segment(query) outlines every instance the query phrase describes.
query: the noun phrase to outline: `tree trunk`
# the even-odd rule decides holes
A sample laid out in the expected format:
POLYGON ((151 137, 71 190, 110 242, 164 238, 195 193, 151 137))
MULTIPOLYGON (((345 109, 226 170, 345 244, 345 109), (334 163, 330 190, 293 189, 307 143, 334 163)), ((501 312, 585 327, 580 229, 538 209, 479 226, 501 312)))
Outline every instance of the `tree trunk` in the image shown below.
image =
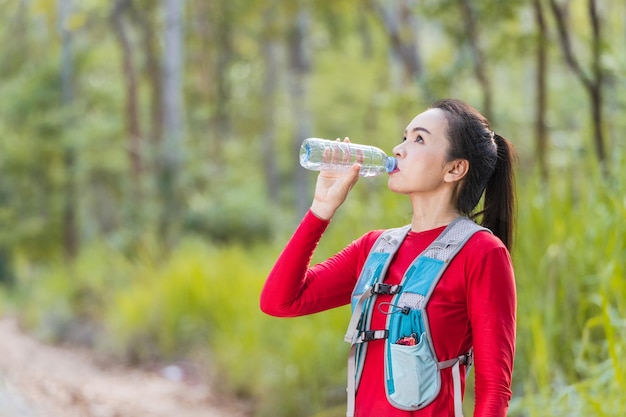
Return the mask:
MULTIPOLYGON (((432 95, 429 91, 428 86, 422 82, 424 75, 423 65, 419 51, 418 38, 416 29, 418 26, 415 15, 413 14, 410 0, 402 0, 398 2, 385 3, 383 6, 375 0, 371 0, 370 4, 379 18, 388 36, 391 47, 391 51, 392 63, 396 62, 400 64, 401 68, 401 74, 399 78, 395 80, 392 79, 392 84, 399 90, 405 89, 407 85, 418 83, 421 87, 427 97, 432 100, 432 95)), ((396 65, 392 64, 392 68, 396 65)))
POLYGON ((216 2, 213 6, 217 16, 216 27, 216 41, 217 49, 214 58, 215 70, 214 68, 215 99, 214 103, 215 107, 215 111, 213 117, 213 123, 215 135, 215 152, 221 155, 221 141, 223 141, 230 135, 231 129, 230 111, 231 93, 232 88, 228 73, 234 59, 233 30, 234 21, 233 10, 234 6, 232 2, 226 1, 224 2, 216 2))
MULTIPOLYGON (((215 58, 221 41, 217 39, 215 21, 218 14, 214 11, 220 5, 216 2, 208 2, 204 0, 196 0, 191 2, 189 10, 197 40, 191 44, 194 50, 190 51, 188 60, 195 69, 196 73, 193 83, 195 87, 197 96, 203 101, 204 105, 211 109, 210 112, 215 111, 216 103, 216 69, 215 58)), ((206 116, 202 117, 202 124, 194 126, 207 132, 207 137, 204 142, 206 147, 202 151, 215 167, 216 171, 222 169, 217 166, 219 159, 214 157, 221 155, 221 143, 224 138, 216 133, 218 129, 214 126, 215 114, 207 112, 206 116)))
POLYGON ((307 79, 311 69, 311 64, 306 52, 307 40, 306 36, 309 31, 309 11, 300 7, 295 18, 289 36, 289 46, 290 92, 294 114, 295 128, 295 134, 293 138, 291 154, 296 167, 294 176, 295 184, 296 208, 298 215, 304 215, 310 204, 309 174, 299 167, 297 157, 301 143, 306 138, 311 136, 312 130, 312 119, 308 104, 307 79))
MULTIPOLYGON (((62 220, 63 228, 63 237, 65 254, 71 259, 77 255, 79 248, 78 228, 76 210, 77 205, 76 174, 77 157, 74 144, 69 141, 64 146, 63 164, 65 173, 64 196, 62 220)), ((72 32, 66 26, 71 10, 71 0, 59 0, 59 29, 61 37, 61 76, 62 106, 69 108, 72 104, 74 99, 73 82, 72 32)), ((73 120, 67 120, 66 127, 72 126, 73 120)))
POLYGON ((150 92, 149 107, 150 120, 148 129, 150 154, 150 164, 143 161, 143 167, 144 171, 148 165, 152 165, 148 169, 153 173, 158 172, 159 158, 159 150, 162 145, 163 127, 163 122, 162 118, 163 112, 162 108, 163 102, 161 71, 157 49, 155 45, 156 36, 154 27, 151 16, 151 10, 146 10, 145 6, 139 13, 134 3, 129 2, 129 10, 132 17, 140 29, 142 49, 145 55, 145 68, 150 92))
POLYGON ((137 81, 136 72, 133 61, 133 51, 123 21, 123 17, 130 4, 130 0, 116 0, 113 7, 110 18, 115 34, 120 46, 122 54, 122 72, 125 85, 126 99, 126 117, 127 133, 129 142, 127 150, 131 169, 131 174, 133 185, 134 195, 137 201, 141 201, 141 188, 140 184, 141 180, 142 162, 141 135, 138 111, 137 81))
POLYGON ((546 75, 547 75, 547 30, 544 13, 540 0, 533 0, 534 13, 538 31, 537 39, 536 62, 536 95, 535 118, 535 129, 536 141, 535 154, 539 167, 541 178, 545 181, 549 179, 548 160, 548 143, 546 118, 547 100, 546 75))
POLYGON ((561 48, 567 64, 579 80, 589 95, 591 108, 591 120, 593 127, 594 142, 595 152, 599 162, 602 166, 605 174, 607 174, 605 162, 606 157, 604 145, 602 99, 603 72, 601 67, 600 56, 601 35, 600 28, 600 21, 597 11, 595 0, 588 0, 589 15, 592 28, 592 77, 586 75, 573 51, 569 29, 567 23, 567 14, 566 5, 561 7, 556 0, 550 0, 551 8, 556 21, 561 48))
POLYGON ((480 46, 476 12, 472 4, 471 0, 460 0, 461 9, 463 13, 465 30, 474 62, 474 69, 475 75, 481 87, 483 94, 483 99, 482 112, 488 119, 492 119, 493 115, 492 104, 492 87, 490 78, 487 72, 485 56, 480 46))
POLYGON ((261 141, 266 189, 266 193, 269 201, 276 201, 279 196, 279 177, 277 168, 278 162, 276 156, 275 136, 276 132, 276 126, 274 118, 275 109, 276 93, 278 86, 278 73, 279 69, 278 54, 280 45, 276 38, 275 20, 276 6, 274 2, 266 11, 264 15, 264 21, 265 31, 262 41, 263 45, 262 47, 265 64, 265 79, 263 85, 263 107, 265 126, 261 141))
POLYGON ((174 243, 179 229, 182 212, 182 200, 180 192, 179 174, 182 166, 184 129, 183 124, 182 78, 183 72, 183 33, 182 20, 184 1, 180 0, 163 0, 164 14, 164 39, 162 85, 163 97, 163 112, 162 116, 164 133, 161 155, 161 162, 160 185, 163 208, 160 227, 162 239, 169 248, 174 243))
POLYGON ((604 142, 603 125, 603 94, 604 72, 601 65, 601 45, 602 41, 600 29, 601 25, 595 0, 589 0, 588 5, 591 27, 592 25, 592 72, 594 81, 590 92, 592 104, 592 115, 594 131, 594 140, 596 153, 599 161, 604 164, 606 157, 604 142))
POLYGON ((28 59, 29 55, 29 32, 28 11, 29 5, 24 1, 20 1, 14 16, 8 16, 4 23, 8 25, 4 29, 5 33, 11 33, 11 41, 3 43, 3 58, 6 58, 2 64, 2 69, 3 73, 13 73, 18 72, 28 59))

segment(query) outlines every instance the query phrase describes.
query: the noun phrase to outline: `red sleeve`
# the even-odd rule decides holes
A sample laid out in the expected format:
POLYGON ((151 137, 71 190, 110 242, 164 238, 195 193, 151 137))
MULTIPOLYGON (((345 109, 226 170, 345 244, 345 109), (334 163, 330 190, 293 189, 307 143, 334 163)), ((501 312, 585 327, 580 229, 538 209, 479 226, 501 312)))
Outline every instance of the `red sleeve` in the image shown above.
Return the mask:
MULTIPOLYGON (((501 243, 496 246, 489 247, 484 256, 478 257, 479 261, 473 265, 469 275, 468 312, 472 328, 475 366, 475 400, 474 417, 506 417, 511 394, 511 387, 514 357, 516 330, 516 293, 513 269, 509 253, 501 243)), ((492 236, 481 234, 483 240, 493 240, 492 236)))
POLYGON ((369 250, 375 239, 372 232, 353 242, 340 252, 327 260, 310 268, 309 265, 315 249, 330 221, 321 220, 309 211, 304 217, 279 257, 268 277, 260 295, 260 309, 270 315, 281 317, 292 317, 310 314, 348 304, 360 269, 369 250))

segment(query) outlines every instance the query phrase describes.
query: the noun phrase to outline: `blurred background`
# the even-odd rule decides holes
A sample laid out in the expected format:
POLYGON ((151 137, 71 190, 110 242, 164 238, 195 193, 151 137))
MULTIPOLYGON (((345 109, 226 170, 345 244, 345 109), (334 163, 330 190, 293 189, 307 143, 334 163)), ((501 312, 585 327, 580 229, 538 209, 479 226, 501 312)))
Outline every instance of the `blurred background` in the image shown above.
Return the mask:
MULTIPOLYGON (((48 343, 75 343, 129 365, 188 360, 204 364, 208 377, 219 379, 219 389, 249 402, 254 417, 344 416, 347 345, 342 341, 350 310, 344 309, 296 319, 274 319, 259 313, 258 298, 264 279, 312 199, 315 174, 298 166, 298 148, 305 137, 343 138, 380 147, 389 153, 401 139, 406 124, 438 97, 462 98, 488 116, 496 133, 508 138, 517 147, 518 229, 513 253, 518 291, 518 335, 511 416, 625 416, 626 366, 626 172, 623 134, 626 130, 626 3, 621 0, 337 0, 333 1, 213 0, 0 0, 0 315, 15 315, 25 330, 48 343)), ((313 262, 333 254, 366 231, 409 223, 409 202, 387 191, 385 178, 361 179, 325 236, 313 262)), ((471 416, 472 392, 468 389, 465 408, 471 416)))

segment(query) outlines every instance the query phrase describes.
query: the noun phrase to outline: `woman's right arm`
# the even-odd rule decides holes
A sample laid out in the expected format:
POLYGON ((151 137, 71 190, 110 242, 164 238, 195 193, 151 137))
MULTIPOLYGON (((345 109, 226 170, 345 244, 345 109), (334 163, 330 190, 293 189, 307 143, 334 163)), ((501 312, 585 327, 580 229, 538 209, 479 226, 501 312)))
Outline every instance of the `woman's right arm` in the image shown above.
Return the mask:
MULTIPOLYGON (((356 266, 359 258, 353 253, 356 246, 354 242, 339 253, 326 261, 309 269, 309 265, 315 249, 319 241, 335 212, 345 200, 349 192, 358 179, 360 165, 355 163, 349 171, 345 172, 322 171, 318 176, 312 205, 278 259, 268 277, 261 294, 260 307, 267 314, 283 317, 299 316, 313 313, 346 304, 350 301, 351 292, 356 279, 356 266)), ((328 155, 331 159, 336 156, 328 155)))
POLYGON ((314 251, 329 222, 319 218, 310 210, 305 216, 286 246, 269 274, 262 291, 260 299, 261 310, 270 315, 281 317, 292 317, 310 314, 348 304, 360 269, 372 240, 371 233, 353 242, 340 252, 325 261, 310 268, 309 265, 314 251))

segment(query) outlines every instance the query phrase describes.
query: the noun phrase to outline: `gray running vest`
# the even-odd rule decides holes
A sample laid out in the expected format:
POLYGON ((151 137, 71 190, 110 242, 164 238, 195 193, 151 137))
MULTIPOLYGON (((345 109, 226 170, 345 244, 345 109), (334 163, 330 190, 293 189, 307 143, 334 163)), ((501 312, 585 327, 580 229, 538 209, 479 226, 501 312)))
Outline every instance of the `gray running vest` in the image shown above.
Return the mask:
POLYGON ((375 242, 366 260, 352 295, 352 316, 344 340, 352 345, 348 362, 348 398, 347 417, 352 417, 354 413, 356 391, 361 377, 367 348, 367 342, 379 339, 386 339, 384 358, 386 395, 388 400, 394 407, 409 411, 419 410, 432 402, 437 396, 441 387, 440 369, 452 367, 454 391, 455 417, 462 417, 462 403, 459 365, 471 365, 472 352, 447 360, 439 361, 435 354, 427 313, 425 308, 434 289, 450 262, 474 233, 485 229, 466 217, 459 217, 449 224, 435 240, 413 260, 399 285, 383 284, 390 263, 409 231, 411 226, 386 230, 375 242), (386 310, 387 320, 385 329, 370 329, 372 309, 378 294, 394 295, 386 310))

